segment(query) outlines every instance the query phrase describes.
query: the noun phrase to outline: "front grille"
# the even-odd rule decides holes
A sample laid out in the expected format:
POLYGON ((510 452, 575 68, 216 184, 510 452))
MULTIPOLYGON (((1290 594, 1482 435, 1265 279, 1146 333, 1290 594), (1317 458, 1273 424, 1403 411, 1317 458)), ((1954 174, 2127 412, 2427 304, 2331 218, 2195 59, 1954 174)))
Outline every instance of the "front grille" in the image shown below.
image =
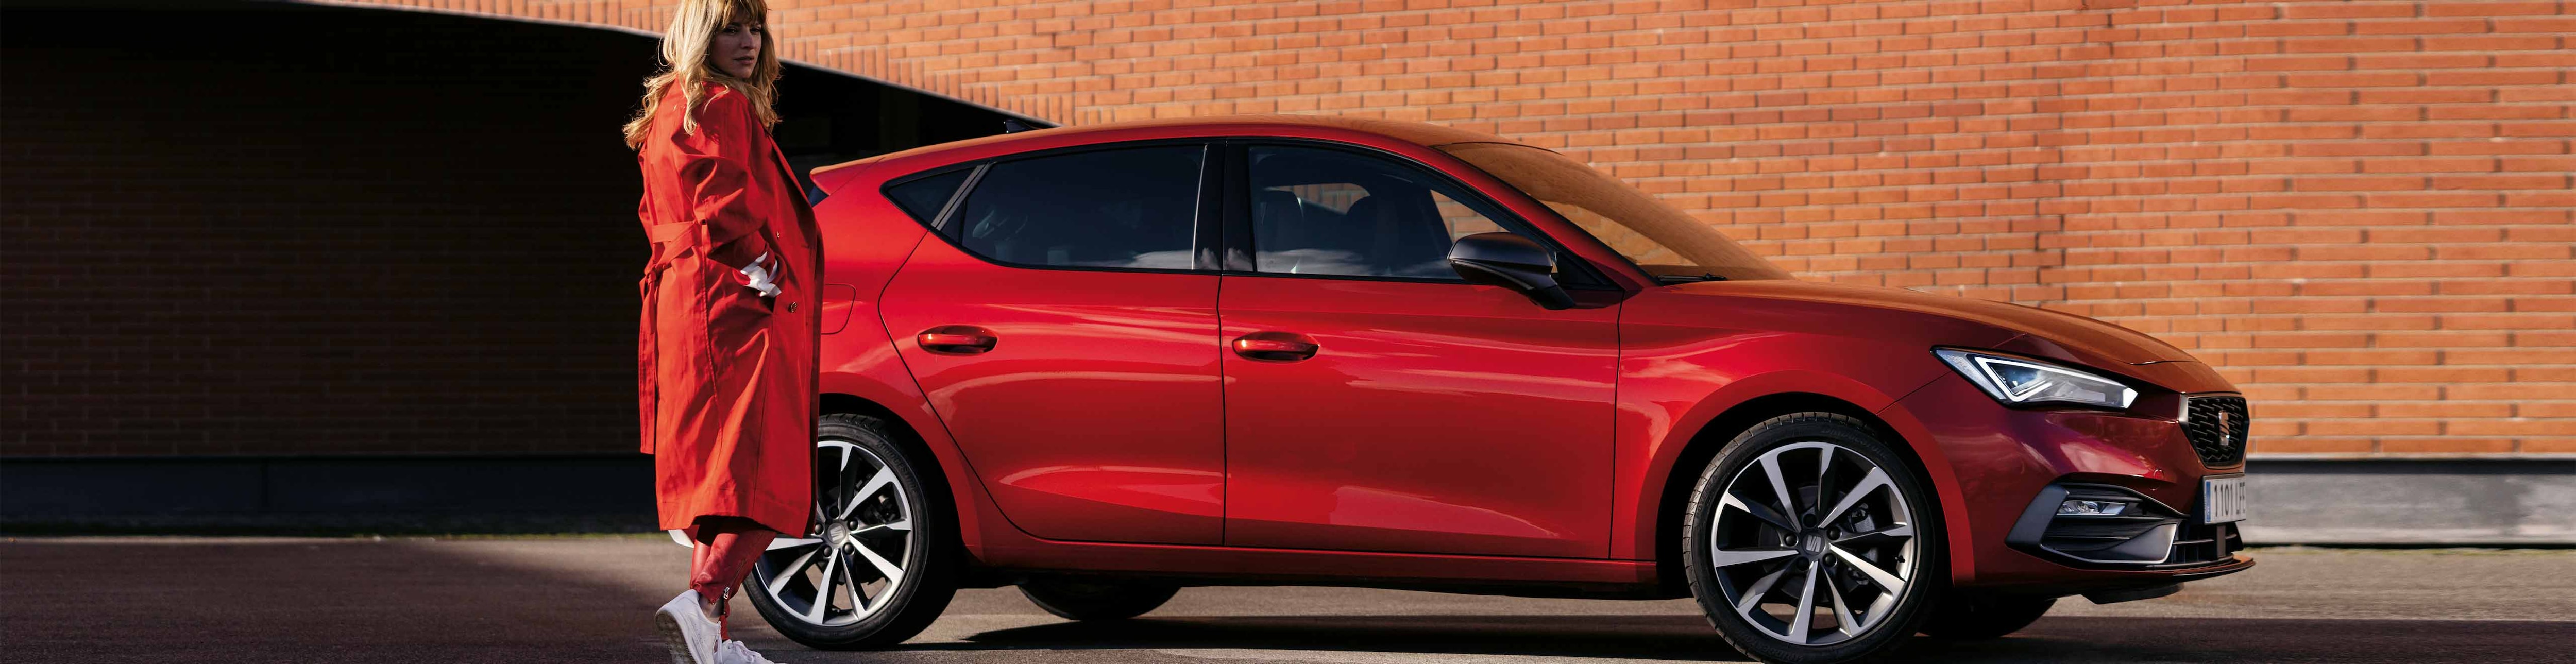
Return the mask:
POLYGON ((2232 396, 2208 396, 2188 398, 2186 416, 2182 424, 2188 439, 2205 466, 2216 468, 2235 465, 2244 458, 2250 420, 2245 399, 2232 396))

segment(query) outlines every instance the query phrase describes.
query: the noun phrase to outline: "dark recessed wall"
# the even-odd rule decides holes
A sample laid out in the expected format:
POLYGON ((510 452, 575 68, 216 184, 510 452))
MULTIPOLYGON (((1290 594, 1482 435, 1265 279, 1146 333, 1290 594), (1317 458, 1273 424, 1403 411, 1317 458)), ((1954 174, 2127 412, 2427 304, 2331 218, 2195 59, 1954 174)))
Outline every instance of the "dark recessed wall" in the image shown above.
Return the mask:
MULTIPOLYGON (((654 39, 617 32, 426 13, 252 4, 198 10, 0 9, 0 265, 0 456, 556 452, 630 451, 634 438, 636 276, 647 247, 633 212, 640 191, 633 157, 617 134, 654 64, 654 39)), ((999 131, 1002 116, 987 110, 801 67, 782 80, 780 141, 800 168, 999 131)))

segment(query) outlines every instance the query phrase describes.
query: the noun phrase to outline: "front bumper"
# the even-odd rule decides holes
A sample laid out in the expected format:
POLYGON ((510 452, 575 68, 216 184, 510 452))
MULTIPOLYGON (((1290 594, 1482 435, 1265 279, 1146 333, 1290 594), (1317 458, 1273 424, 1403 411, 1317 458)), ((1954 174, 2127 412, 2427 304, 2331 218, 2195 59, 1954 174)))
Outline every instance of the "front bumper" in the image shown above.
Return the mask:
POLYGON ((2018 550, 2076 568, 2124 570, 2188 570, 2223 562, 2244 548, 2236 523, 2201 524, 2197 510, 2179 510, 2115 485, 2062 483, 2046 487, 2031 501, 2006 537, 2007 544, 2018 550), (2060 515, 2058 507, 2069 499, 2122 503, 2135 506, 2134 513, 2112 516, 2060 515))
POLYGON ((2182 396, 2236 391, 2203 366, 2177 372, 2180 392, 2141 398, 2138 412, 2173 412, 2171 416, 2075 409, 2017 409, 2003 406, 1957 375, 1944 375, 1887 409, 1939 449, 1933 472, 1950 474, 1961 503, 1946 531, 1951 538, 1969 538, 1953 550, 1957 584, 1991 591, 2063 594, 2151 587, 2231 573, 2252 566, 2234 526, 2199 524, 2201 478, 2242 473, 2242 459, 2212 467, 2194 448, 2181 421, 2182 396), (2133 495, 2153 517, 2113 523, 2060 523, 2055 506, 2068 496, 2087 493, 2133 495), (2153 403, 2171 403, 2170 411, 2149 407, 2153 403))

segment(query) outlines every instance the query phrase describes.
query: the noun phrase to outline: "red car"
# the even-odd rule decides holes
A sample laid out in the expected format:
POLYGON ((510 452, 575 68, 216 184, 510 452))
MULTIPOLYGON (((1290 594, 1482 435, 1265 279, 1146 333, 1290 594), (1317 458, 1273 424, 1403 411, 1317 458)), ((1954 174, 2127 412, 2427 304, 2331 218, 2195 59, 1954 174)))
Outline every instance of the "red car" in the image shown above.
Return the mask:
POLYGON ((745 590, 775 629, 814 648, 882 648, 917 634, 959 589, 1017 585, 1043 609, 1074 620, 1122 619, 1148 612, 1188 585, 1349 585, 1508 595, 1697 600, 1728 642, 1765 662, 1842 662, 1882 652, 1916 633, 1972 639, 2020 630, 2068 594, 2103 602, 2161 597, 2188 581, 2240 571, 2246 402, 2223 377, 2185 352, 2121 327, 2044 309, 1900 290, 1800 282, 1692 218, 1568 157, 1494 136, 1416 123, 1310 117, 1237 117, 1036 130, 921 148, 816 170, 828 257, 815 533, 777 542, 745 590))

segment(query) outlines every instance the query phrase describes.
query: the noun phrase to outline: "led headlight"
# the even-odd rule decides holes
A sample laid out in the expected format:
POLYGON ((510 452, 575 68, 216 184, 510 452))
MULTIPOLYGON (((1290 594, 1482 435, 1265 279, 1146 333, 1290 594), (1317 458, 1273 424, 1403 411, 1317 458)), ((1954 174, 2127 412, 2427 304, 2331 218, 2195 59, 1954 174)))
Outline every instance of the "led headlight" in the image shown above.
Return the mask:
POLYGON ((1995 399, 2010 404, 2051 403, 2067 403, 2108 408, 2126 408, 2138 396, 2135 391, 2117 382, 2097 375, 2032 360, 1985 354, 1955 349, 1935 349, 1935 354, 1995 399))

